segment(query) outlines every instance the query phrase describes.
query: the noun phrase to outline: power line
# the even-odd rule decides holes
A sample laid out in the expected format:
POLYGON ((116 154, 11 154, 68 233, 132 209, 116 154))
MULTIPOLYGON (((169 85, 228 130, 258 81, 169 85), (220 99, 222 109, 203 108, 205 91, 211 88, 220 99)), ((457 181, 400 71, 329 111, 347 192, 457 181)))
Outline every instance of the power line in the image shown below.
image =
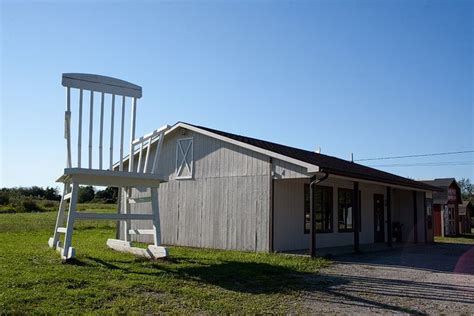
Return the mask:
POLYGON ((445 152, 437 153, 419 154, 411 155, 397 156, 385 157, 371 158, 357 159, 353 161, 366 161, 383 160, 396 159, 409 158, 426 157, 431 156, 435 156, 452 155, 459 154, 474 153, 474 150, 469 150, 465 151, 445 152))
POLYGON ((371 165, 369 166, 372 167, 401 167, 422 166, 453 166, 470 165, 474 165, 474 161, 453 161, 449 162, 434 162, 414 163, 409 163, 391 164, 371 165))

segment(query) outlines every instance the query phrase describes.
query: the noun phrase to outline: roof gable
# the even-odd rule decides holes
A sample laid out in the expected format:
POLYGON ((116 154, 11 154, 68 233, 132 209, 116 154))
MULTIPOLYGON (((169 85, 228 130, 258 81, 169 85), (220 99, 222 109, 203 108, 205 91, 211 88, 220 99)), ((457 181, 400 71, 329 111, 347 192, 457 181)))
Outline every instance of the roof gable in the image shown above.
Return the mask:
POLYGON ((181 127, 207 134, 208 136, 220 138, 222 140, 231 142, 263 153, 272 157, 274 157, 308 168, 308 173, 313 173, 321 171, 336 175, 349 177, 407 187, 428 191, 441 191, 437 187, 382 171, 352 162, 335 157, 317 153, 284 145, 226 132, 183 122, 178 122, 167 132, 170 133, 175 129, 181 127))

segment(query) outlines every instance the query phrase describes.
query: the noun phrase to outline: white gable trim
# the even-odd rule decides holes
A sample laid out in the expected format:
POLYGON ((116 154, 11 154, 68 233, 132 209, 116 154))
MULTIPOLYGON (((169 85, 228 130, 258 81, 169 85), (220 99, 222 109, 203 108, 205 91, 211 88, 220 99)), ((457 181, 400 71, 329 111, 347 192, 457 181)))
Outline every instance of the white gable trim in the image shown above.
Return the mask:
POLYGON ((239 141, 205 130, 200 128, 183 123, 177 123, 168 130, 165 134, 165 136, 170 133, 179 128, 183 128, 220 140, 229 143, 266 155, 270 157, 278 159, 297 165, 307 168, 307 173, 314 173, 319 172, 319 166, 311 164, 283 155, 255 146, 239 141))
MULTIPOLYGON (((180 122, 174 125, 169 129, 165 132, 165 136, 173 132, 179 128, 184 128, 225 142, 263 154, 273 158, 279 159, 302 167, 307 168, 307 173, 316 173, 320 170, 319 166, 307 163, 296 159, 267 150, 239 141, 217 134, 203 129, 180 122)), ((123 164, 129 159, 129 156, 123 158, 123 164)), ((118 164, 117 162, 113 167, 115 169, 118 164)), ((156 139, 152 141, 153 144, 156 140, 156 139)))

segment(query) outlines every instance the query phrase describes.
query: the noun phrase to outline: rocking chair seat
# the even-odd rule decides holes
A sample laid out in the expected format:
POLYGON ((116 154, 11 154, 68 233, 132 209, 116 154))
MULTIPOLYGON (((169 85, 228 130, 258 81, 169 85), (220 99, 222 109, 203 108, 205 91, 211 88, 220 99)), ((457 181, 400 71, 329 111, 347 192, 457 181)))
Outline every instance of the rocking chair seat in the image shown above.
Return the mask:
POLYGON ((160 183, 167 182, 162 176, 155 174, 120 171, 103 170, 82 168, 64 168, 64 174, 56 180, 56 182, 67 183, 76 182, 82 184, 101 186, 126 187, 158 187, 160 183))

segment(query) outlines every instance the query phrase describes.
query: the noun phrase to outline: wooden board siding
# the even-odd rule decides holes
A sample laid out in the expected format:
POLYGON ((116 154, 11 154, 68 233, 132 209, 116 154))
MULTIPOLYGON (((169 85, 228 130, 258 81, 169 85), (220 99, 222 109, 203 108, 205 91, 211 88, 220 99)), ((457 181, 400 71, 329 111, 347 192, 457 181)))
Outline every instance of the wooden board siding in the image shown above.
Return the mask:
MULTIPOLYGON (((189 131, 184 135, 182 129, 166 136, 163 146, 158 173, 168 179, 168 182, 161 185, 159 191, 160 219, 163 244, 222 249, 234 249, 250 251, 269 251, 269 206, 270 174, 269 157, 201 134, 189 131), (193 137, 194 174, 193 179, 183 180, 176 179, 176 145, 178 138, 193 137)), ((150 210, 150 203, 142 203, 131 206, 131 212, 146 212, 150 210)), ((131 228, 151 228, 151 223, 140 221, 134 221, 131 228)), ((131 196, 138 197, 149 196, 149 190, 134 189, 131 196)), ((151 242, 151 236, 132 236, 134 241, 151 242)))
POLYGON ((275 179, 286 179, 303 178, 307 178, 311 176, 307 172, 307 168, 292 164, 288 162, 277 159, 273 159, 273 171, 275 179))

